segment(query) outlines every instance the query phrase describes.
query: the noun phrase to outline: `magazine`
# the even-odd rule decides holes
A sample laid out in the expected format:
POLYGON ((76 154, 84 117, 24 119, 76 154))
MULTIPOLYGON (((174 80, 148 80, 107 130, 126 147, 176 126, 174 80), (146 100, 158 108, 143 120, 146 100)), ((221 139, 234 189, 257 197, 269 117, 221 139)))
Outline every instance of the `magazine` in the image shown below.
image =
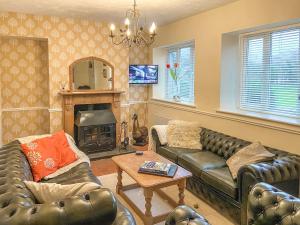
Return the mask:
POLYGON ((173 164, 160 162, 150 161, 145 161, 140 167, 138 172, 143 173, 147 173, 157 175, 168 176, 173 177, 177 169, 177 165, 173 164))

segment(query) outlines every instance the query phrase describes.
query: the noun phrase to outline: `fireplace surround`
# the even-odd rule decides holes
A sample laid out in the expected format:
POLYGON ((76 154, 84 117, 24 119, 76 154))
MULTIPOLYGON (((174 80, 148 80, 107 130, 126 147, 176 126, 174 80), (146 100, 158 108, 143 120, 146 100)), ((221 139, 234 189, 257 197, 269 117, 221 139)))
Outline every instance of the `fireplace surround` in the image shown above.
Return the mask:
MULTIPOLYGON (((114 115, 115 121, 115 129, 116 137, 120 136, 120 96, 123 91, 63 91, 59 93, 63 96, 63 124, 65 132, 66 132, 75 138, 74 131, 75 118, 75 113, 77 113, 81 110, 76 106, 89 105, 110 105, 110 112, 114 115)), ((116 138, 116 146, 120 146, 120 139, 116 138)))

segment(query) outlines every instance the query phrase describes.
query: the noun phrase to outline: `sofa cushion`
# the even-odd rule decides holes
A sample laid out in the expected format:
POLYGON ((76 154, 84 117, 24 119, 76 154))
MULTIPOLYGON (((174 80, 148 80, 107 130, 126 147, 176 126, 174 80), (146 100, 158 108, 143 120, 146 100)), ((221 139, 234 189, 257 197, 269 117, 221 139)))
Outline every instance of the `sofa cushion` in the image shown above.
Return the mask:
POLYGON ((21 144, 22 150, 30 164, 34 180, 35 182, 39 181, 46 176, 58 170, 61 157, 60 153, 57 149, 55 140, 51 137, 44 137, 44 138, 33 140, 35 141, 25 144, 21 144))
POLYGON ((53 134, 52 137, 54 139, 58 152, 59 150, 60 156, 60 161, 58 166, 61 168, 66 166, 77 160, 77 157, 73 150, 71 148, 66 137, 66 135, 64 131, 62 130, 53 134))
POLYGON ((221 168, 209 169, 202 172, 201 177, 202 180, 209 185, 225 193, 235 199, 237 199, 237 186, 232 177, 228 167, 223 167, 221 168))
POLYGON ((100 182, 98 178, 93 174, 90 167, 88 163, 81 163, 63 174, 62 174, 51 179, 45 180, 43 178, 42 182, 49 183, 68 184, 80 183, 87 182, 94 182, 100 184, 100 182))
POLYGON ((236 179, 239 169, 245 165, 246 165, 259 162, 270 161, 274 159, 275 155, 266 150, 263 145, 259 142, 255 142, 241 149, 236 153, 229 158, 226 162, 232 175, 233 179, 236 179))
POLYGON ((226 162, 224 159, 213 153, 208 151, 199 151, 201 152, 192 153, 188 153, 179 155, 178 160, 178 164, 188 170, 194 174, 198 176, 200 176, 202 171, 204 170, 216 168, 220 168, 226 166, 226 162))
POLYGON ((102 187, 99 184, 92 182, 77 183, 73 184, 63 185, 55 183, 45 183, 28 181, 24 181, 25 184, 35 197, 37 199, 38 203, 45 203, 50 202, 59 201, 63 199, 72 197, 78 195, 82 195, 102 187))
POLYGON ((176 163, 178 162, 178 157, 183 154, 188 153, 192 153, 201 151, 198 149, 189 149, 183 148, 171 147, 165 146, 161 146, 157 149, 157 153, 163 156, 171 161, 172 161, 176 163))
POLYGON ((200 141, 200 137, 201 127, 199 123, 186 121, 178 120, 171 120, 168 122, 167 131, 167 140, 168 146, 173 147, 185 148, 192 149, 201 149, 202 147, 200 141))

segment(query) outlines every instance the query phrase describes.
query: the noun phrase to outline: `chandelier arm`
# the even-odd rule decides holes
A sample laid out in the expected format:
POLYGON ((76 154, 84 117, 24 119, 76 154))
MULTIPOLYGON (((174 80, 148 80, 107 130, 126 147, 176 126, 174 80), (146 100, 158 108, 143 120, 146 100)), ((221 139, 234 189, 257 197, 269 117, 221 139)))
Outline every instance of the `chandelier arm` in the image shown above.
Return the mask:
POLYGON ((146 34, 148 36, 152 34, 149 34, 143 31, 144 32, 141 32, 140 36, 145 45, 149 46, 154 42, 154 38, 150 37, 152 36, 149 37, 146 37, 142 34, 146 34))
POLYGON ((116 45, 120 45, 120 44, 124 43, 124 41, 128 38, 125 37, 123 38, 119 41, 115 41, 114 37, 110 37, 112 38, 112 43, 116 45))

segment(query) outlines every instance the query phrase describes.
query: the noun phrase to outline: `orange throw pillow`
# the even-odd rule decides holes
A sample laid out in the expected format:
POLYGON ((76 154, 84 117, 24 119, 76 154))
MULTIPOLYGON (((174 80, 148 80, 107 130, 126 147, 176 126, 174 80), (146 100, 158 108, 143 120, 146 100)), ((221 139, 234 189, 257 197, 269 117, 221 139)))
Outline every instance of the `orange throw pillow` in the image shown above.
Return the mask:
POLYGON ((44 138, 38 139, 26 144, 21 144, 22 149, 28 160, 30 164, 33 175, 34 181, 39 181, 44 177, 56 171, 59 167, 60 160, 60 156, 56 148, 56 146, 53 138, 51 137, 46 137, 44 138))
POLYGON ((51 136, 43 138, 37 139, 29 143, 25 144, 21 144, 22 150, 26 156, 30 164, 33 176, 35 182, 39 181, 46 176, 55 172, 59 169, 77 160, 77 157, 73 150, 70 147, 64 131, 59 131, 51 136))
POLYGON ((56 146, 56 148, 60 154, 60 161, 58 167, 61 168, 77 160, 77 157, 73 150, 70 147, 64 131, 62 130, 52 135, 53 138, 56 146))

